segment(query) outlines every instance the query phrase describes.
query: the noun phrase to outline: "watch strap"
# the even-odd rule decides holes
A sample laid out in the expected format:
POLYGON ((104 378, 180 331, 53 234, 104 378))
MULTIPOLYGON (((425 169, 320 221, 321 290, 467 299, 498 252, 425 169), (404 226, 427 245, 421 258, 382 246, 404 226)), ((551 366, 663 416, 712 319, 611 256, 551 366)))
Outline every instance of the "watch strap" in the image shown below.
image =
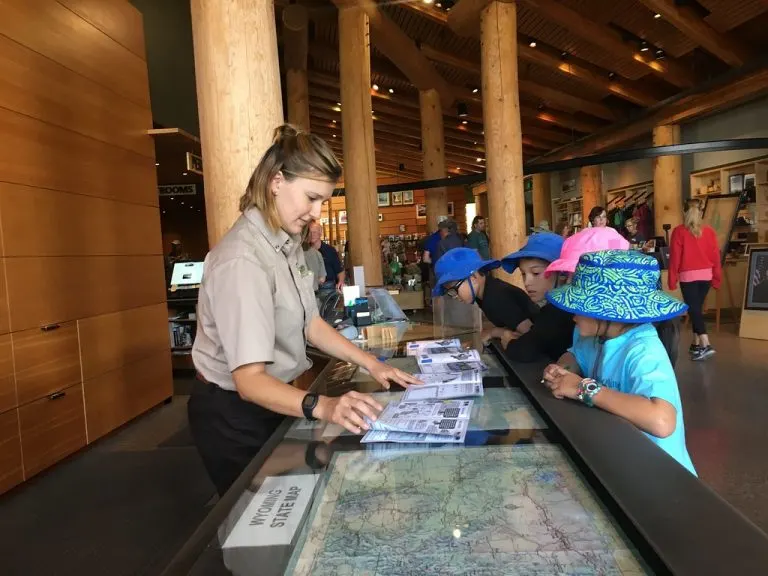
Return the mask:
POLYGON ((594 396, 602 389, 602 385, 592 378, 583 378, 580 382, 578 388, 578 398, 581 402, 590 407, 594 407, 594 396))
POLYGON ((309 393, 304 396, 301 405, 302 411, 306 419, 311 421, 318 420, 312 414, 319 401, 319 396, 315 393, 309 393))

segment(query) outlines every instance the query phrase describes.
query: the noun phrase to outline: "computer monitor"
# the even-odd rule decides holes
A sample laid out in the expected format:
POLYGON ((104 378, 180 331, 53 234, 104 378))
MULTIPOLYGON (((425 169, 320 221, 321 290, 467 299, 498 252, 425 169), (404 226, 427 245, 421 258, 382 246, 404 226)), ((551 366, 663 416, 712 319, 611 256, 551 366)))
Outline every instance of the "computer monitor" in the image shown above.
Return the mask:
POLYGON ((201 283, 203 278, 204 262, 178 262, 174 264, 170 283, 171 286, 184 287, 192 287, 201 283))

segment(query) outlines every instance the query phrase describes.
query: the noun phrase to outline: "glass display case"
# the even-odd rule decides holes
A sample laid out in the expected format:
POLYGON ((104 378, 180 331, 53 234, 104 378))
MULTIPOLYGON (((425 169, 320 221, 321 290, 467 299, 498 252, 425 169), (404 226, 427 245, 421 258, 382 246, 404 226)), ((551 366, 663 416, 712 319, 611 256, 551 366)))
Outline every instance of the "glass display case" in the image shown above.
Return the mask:
MULTIPOLYGON (((469 430, 463 445, 361 444, 360 439, 335 424, 288 418, 174 559, 165 574, 303 575, 498 574, 630 574, 671 573, 714 574, 727 565, 735 573, 757 573, 738 569, 768 560, 768 538, 631 426, 610 415, 539 393, 541 365, 513 366, 495 349, 484 349, 483 358, 490 368, 483 378, 484 396, 474 399, 469 430), (714 524, 702 524, 702 514, 730 533, 718 537, 719 550, 702 548, 714 524), (598 434, 601 440, 592 442, 589 434, 598 434)), ((384 405, 400 398, 403 390, 383 391, 365 372, 333 359, 313 383, 312 390, 334 396, 353 390, 371 393, 384 405)), ((416 360, 403 354, 404 341, 455 336, 423 324, 398 327, 396 339, 379 340, 370 347, 375 354, 402 369, 416 371, 416 360)), ((459 335, 464 344, 483 350, 475 332, 459 335)))

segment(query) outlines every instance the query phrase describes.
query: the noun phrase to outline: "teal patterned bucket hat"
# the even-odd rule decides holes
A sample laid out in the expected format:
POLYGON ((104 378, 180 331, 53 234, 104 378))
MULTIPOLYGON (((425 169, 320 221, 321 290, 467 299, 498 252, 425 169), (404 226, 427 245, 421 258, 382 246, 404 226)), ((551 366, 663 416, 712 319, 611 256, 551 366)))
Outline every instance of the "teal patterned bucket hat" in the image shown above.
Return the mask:
POLYGON ((582 255, 570 284, 548 292, 545 297, 554 306, 577 315, 603 320, 627 323, 643 323, 663 321, 680 315, 686 311, 688 306, 659 289, 660 269, 656 259, 636 251, 607 250, 582 255))

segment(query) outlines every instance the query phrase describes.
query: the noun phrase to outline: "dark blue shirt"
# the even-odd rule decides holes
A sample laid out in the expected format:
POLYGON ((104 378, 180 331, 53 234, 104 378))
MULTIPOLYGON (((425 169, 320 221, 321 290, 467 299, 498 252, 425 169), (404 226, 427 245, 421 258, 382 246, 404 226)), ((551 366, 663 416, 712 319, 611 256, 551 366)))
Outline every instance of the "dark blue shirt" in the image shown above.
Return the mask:
POLYGON ((424 251, 429 252, 433 265, 436 260, 436 256, 441 239, 440 233, 441 232, 437 231, 428 236, 424 244, 424 251))
POLYGON ((335 248, 321 241, 319 251, 323 258, 326 271, 326 282, 336 284, 338 274, 343 271, 342 265, 338 253, 335 248))

